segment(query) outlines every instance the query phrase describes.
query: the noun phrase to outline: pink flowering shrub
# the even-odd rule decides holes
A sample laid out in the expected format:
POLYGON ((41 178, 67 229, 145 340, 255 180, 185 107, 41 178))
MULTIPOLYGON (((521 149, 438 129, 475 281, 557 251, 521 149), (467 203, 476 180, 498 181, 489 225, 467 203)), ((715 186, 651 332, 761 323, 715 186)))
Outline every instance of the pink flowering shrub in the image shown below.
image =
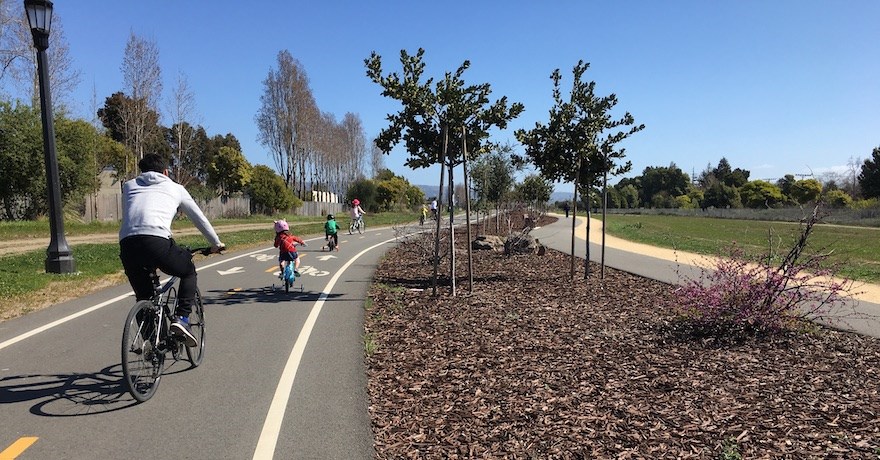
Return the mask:
POLYGON ((831 324, 842 321, 851 315, 841 313, 850 303, 852 280, 834 278, 835 269, 823 268, 830 253, 803 254, 814 225, 818 222, 817 208, 805 222, 798 241, 778 265, 771 265, 772 254, 759 258, 749 259, 742 248, 733 243, 725 254, 708 267, 704 267, 699 278, 686 280, 675 291, 674 304, 679 316, 679 332, 685 331, 692 336, 726 336, 730 338, 783 333, 799 329, 814 320, 831 324))

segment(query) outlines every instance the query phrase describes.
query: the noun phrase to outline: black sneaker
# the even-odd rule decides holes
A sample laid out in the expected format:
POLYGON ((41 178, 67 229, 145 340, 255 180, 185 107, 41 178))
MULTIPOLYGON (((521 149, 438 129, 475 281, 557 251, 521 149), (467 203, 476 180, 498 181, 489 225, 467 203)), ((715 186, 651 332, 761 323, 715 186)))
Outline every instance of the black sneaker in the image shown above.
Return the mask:
POLYGON ((184 339, 186 346, 191 347, 195 347, 198 343, 196 338, 190 329, 187 317, 176 317, 170 327, 171 334, 178 336, 184 339))

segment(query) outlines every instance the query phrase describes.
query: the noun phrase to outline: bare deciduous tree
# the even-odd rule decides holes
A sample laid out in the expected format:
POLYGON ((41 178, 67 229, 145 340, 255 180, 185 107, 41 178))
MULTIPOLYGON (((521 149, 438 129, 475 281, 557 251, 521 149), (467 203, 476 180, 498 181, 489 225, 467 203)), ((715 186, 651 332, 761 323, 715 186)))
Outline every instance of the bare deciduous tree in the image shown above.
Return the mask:
POLYGON ((124 82, 129 99, 127 103, 122 105, 120 115, 123 120, 126 147, 128 147, 137 159, 143 158, 147 145, 159 135, 157 120, 153 119, 158 112, 158 102, 161 97, 162 88, 161 71, 159 64, 159 51, 155 42, 139 37, 132 32, 127 43, 121 67, 124 82))
POLYGON ((261 106, 255 118, 259 129, 259 141, 269 149, 277 170, 299 198, 310 199, 307 193, 312 190, 323 190, 343 193, 351 182, 362 176, 366 142, 361 120, 357 114, 347 113, 340 124, 332 114, 320 111, 312 95, 305 69, 286 49, 278 54, 277 69, 271 69, 264 83, 264 91, 261 97, 261 106))
POLYGON ((289 51, 283 50, 277 56, 277 69, 271 69, 263 83, 264 91, 261 97, 261 106, 255 118, 259 129, 259 141, 270 150, 277 169, 287 184, 296 190, 295 181, 303 175, 301 152, 302 152, 302 136, 310 101, 313 106, 313 99, 305 70, 299 61, 293 58, 289 51))
POLYGON ((195 128, 199 123, 193 120, 196 115, 196 105, 195 96, 190 87, 186 75, 180 71, 178 75, 176 84, 172 91, 168 109, 171 121, 172 157, 172 164, 176 179, 181 185, 186 185, 198 177, 198 168, 201 163, 194 157, 193 152, 195 146, 196 132, 195 128))
MULTIPOLYGON (((39 78, 36 59, 36 51, 28 22, 21 3, 17 2, 0 1, 0 82, 9 79, 13 84, 2 88, 17 89, 18 93, 30 100, 33 107, 39 107, 39 78)), ((50 65, 48 69, 53 108, 58 112, 65 112, 72 93, 80 81, 80 73, 73 66, 69 53, 69 47, 65 37, 63 24, 59 14, 54 12, 47 53, 50 65)))
POLYGON ((366 154, 366 137, 364 133, 363 124, 359 116, 350 112, 345 115, 342 124, 342 128, 345 135, 344 140, 344 151, 345 167, 343 171, 346 172, 344 179, 348 183, 353 182, 363 175, 365 165, 364 161, 366 154))
POLYGON ((371 142, 370 157, 371 176, 374 177, 382 170, 385 169, 384 153, 380 147, 376 143, 376 138, 371 142))

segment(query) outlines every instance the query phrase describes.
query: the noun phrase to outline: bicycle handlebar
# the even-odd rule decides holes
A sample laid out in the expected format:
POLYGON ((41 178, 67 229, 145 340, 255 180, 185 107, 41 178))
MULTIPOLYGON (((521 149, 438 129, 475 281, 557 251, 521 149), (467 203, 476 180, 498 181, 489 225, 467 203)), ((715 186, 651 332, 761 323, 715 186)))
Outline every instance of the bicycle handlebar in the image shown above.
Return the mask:
MULTIPOLYGON (((214 253, 213 251, 214 247, 212 245, 207 247, 187 248, 191 254, 199 253, 205 256, 208 256, 214 253)), ((217 253, 222 253, 228 248, 225 246, 221 248, 217 253)))

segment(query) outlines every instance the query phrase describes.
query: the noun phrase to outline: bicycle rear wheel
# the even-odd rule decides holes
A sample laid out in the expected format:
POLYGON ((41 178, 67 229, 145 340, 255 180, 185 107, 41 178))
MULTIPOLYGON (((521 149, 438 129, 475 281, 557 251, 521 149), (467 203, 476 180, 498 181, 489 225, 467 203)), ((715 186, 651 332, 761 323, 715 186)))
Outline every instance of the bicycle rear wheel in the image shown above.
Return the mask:
POLYGON ((125 384, 129 392, 137 401, 142 402, 149 400, 155 393, 159 385, 165 357, 165 353, 156 349, 157 336, 160 332, 159 316, 155 306, 149 301, 144 300, 136 303, 127 316, 123 332, 121 347, 122 366, 125 384))
POLYGON ((201 292, 197 290, 195 300, 192 306, 192 310, 189 316, 189 322, 190 330, 196 338, 197 344, 192 347, 186 347, 187 356, 193 367, 199 366, 203 360, 205 343, 205 315, 201 292))
POLYGON ((284 281, 285 292, 288 293, 293 283, 294 274, 292 273, 293 269, 292 262, 287 262, 284 269, 282 276, 284 281))

